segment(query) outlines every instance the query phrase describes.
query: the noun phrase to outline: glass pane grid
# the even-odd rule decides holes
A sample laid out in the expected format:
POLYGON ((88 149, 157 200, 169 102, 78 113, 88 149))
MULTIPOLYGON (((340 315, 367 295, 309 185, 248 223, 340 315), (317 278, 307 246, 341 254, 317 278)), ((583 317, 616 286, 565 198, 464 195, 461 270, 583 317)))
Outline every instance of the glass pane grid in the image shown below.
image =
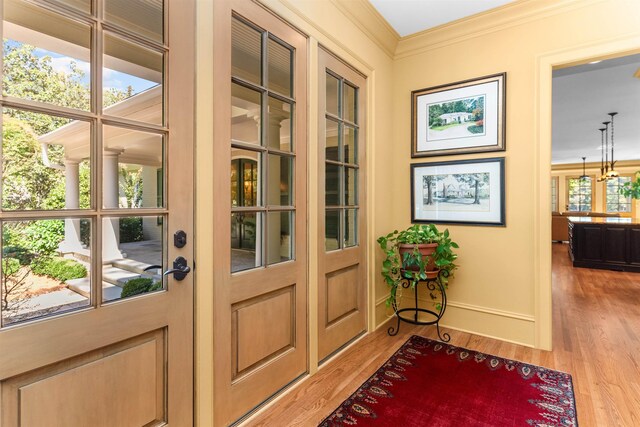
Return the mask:
MULTIPOLYGON (((160 270, 164 263, 164 243, 156 244, 153 231, 162 230, 166 214, 149 216, 149 211, 162 211, 165 189, 164 176, 165 136, 161 127, 164 119, 163 88, 166 47, 164 43, 164 1, 139 2, 103 1, 107 8, 103 30, 96 30, 73 16, 64 17, 64 7, 58 13, 31 3, 8 0, 3 2, 5 21, 15 25, 3 27, 3 57, 6 76, 21 75, 29 81, 7 78, 1 89, 19 105, 22 100, 54 105, 64 117, 28 106, 29 111, 14 107, 16 113, 4 119, 4 167, 2 203, 5 212, 28 211, 34 219, 20 220, 5 214, 3 221, 3 263, 15 264, 16 256, 22 259, 18 272, 26 272, 25 284, 17 286, 24 291, 18 299, 22 310, 17 316, 2 308, 3 324, 62 313, 94 306, 98 295, 109 301, 112 287, 121 292, 121 287, 106 280, 93 280, 98 272, 90 267, 111 260, 137 262, 140 251, 149 253, 151 247, 158 248, 160 270), (108 194, 112 201, 108 207, 116 209, 146 208, 145 216, 103 218, 95 209, 102 203, 95 194, 108 194), (33 46, 15 41, 13 30, 39 33, 58 39, 59 43, 33 46), (108 247, 91 248, 92 227, 108 234, 103 221, 112 223, 115 238, 108 247), (116 152, 118 161, 113 162, 105 157, 93 158, 96 137, 104 132, 104 149, 116 152), (88 113, 96 94, 91 92, 92 85, 103 93, 104 105, 96 111, 96 117, 88 113), (93 58, 103 57, 102 81, 91 82, 91 72, 95 65, 93 58), (103 162, 102 170, 111 172, 111 176, 103 176, 104 188, 92 188, 97 181, 95 161, 103 162), (32 237, 29 246, 13 238, 16 226, 32 237), (87 210, 86 218, 65 218, 64 210, 87 210), (93 52, 91 40, 94 35, 105 40, 100 51, 93 52), (21 144, 23 154, 30 153, 29 162, 10 149, 21 144), (96 122, 103 114, 109 118, 109 125, 98 129, 96 122), (21 59, 34 66, 28 70, 20 64, 21 59), (29 131, 32 137, 25 140, 23 131, 29 131), (29 168, 18 171, 20 161, 29 168), (34 18, 44 14, 48 18, 39 21, 34 18), (125 241, 132 235, 137 236, 133 242, 125 241), (131 124, 140 123, 138 132, 131 124), (70 31, 52 31, 64 27, 70 31), (12 132, 6 132, 8 126, 13 126, 12 132)), ((90 14, 91 1, 84 0, 55 0, 62 4, 90 14)), ((138 263, 130 274, 139 275, 142 265, 138 263)), ((103 273, 117 265, 109 264, 102 267, 103 273)), ((9 277, 3 284, 15 282, 15 277, 9 277)), ((96 22, 97 18, 86 15, 86 20, 96 22)), ((165 231, 159 231, 157 237, 161 239, 165 231)), ((9 268, 5 272, 17 274, 9 268)))
POLYGON ((295 173, 295 145, 293 129, 295 110, 293 71, 293 49, 281 40, 265 31, 259 30, 234 16, 232 35, 232 141, 231 196, 232 200, 231 223, 231 269, 233 273, 260 267, 265 267, 295 258, 293 233, 295 193, 293 185, 295 173), (252 160, 257 170, 248 175, 241 173, 252 160))

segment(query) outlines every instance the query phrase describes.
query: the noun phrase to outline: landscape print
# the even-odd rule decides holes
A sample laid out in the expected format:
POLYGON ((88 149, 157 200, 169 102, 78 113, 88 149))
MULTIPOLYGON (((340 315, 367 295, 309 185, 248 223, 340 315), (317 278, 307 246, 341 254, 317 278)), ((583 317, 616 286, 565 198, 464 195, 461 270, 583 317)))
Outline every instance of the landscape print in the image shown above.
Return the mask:
POLYGON ((448 174, 434 175, 422 175, 422 211, 435 211, 488 212, 490 209, 490 172, 483 172, 479 173, 448 174))
POLYGON ((485 94, 461 99, 439 103, 429 104, 427 109, 428 123, 427 141, 433 141, 451 139, 456 139, 479 136, 485 136, 484 121, 485 94))

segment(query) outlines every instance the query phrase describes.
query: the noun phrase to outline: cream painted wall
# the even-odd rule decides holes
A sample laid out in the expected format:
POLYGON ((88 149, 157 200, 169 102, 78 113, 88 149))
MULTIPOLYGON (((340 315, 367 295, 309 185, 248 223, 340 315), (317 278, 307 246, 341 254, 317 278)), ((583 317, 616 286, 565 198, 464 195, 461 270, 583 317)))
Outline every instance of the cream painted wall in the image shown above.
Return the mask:
MULTIPOLYGON (((480 227, 448 226, 455 240, 461 245, 459 263, 461 267, 449 289, 450 302, 444 322, 447 326, 531 346, 550 347, 550 217, 549 213, 551 65, 609 54, 622 49, 640 49, 640 2, 633 0, 525 0, 467 19, 397 41, 396 37, 363 2, 352 0, 264 0, 260 2, 309 36, 309 153, 317 152, 318 46, 322 46, 340 56, 367 77, 367 236, 370 330, 381 324, 389 314, 384 304, 388 291, 378 272, 382 255, 374 239, 394 229, 410 225, 409 165, 429 159, 410 159, 410 91, 417 89, 507 71, 507 152, 492 154, 438 157, 444 160, 506 156, 507 227, 480 227)), ((196 273, 196 425, 212 426, 213 300, 213 248, 211 213, 214 209, 213 186, 216 178, 211 167, 212 116, 216 76, 211 53, 221 41, 213 38, 213 2, 222 0, 198 0, 197 23, 196 214, 198 267, 196 273)), ((310 155, 308 196, 309 200, 309 372, 317 371, 317 262, 317 199, 318 165, 310 155)))
POLYGON ((399 42, 394 63, 394 99, 393 103, 394 143, 400 147, 389 164, 397 171, 388 176, 396 189, 392 222, 397 227, 408 226, 410 219, 409 164, 430 159, 409 159, 410 129, 410 91, 501 72, 507 72, 506 153, 440 157, 435 160, 447 160, 504 156, 506 160, 506 227, 448 226, 454 239, 459 243, 459 270, 449 289, 450 304, 443 323, 455 328, 533 346, 550 347, 550 247, 542 243, 542 237, 550 233, 550 216, 539 213, 549 211, 550 141, 550 96, 550 75, 552 60, 545 57, 552 55, 586 61, 590 55, 603 55, 598 45, 640 36, 640 2, 623 0, 573 1, 555 1, 540 0, 518 2, 495 11, 406 38, 399 42))

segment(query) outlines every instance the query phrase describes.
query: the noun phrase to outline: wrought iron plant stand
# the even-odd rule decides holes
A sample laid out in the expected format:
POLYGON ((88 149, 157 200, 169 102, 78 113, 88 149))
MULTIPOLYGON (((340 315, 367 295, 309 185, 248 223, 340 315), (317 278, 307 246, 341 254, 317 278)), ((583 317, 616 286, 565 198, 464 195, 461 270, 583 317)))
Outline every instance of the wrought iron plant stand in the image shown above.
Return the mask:
MULTIPOLYGON (((397 319, 397 324, 395 328, 392 325, 388 330, 388 334, 392 336, 397 335, 401 321, 417 325, 435 325, 439 339, 444 342, 449 342, 451 338, 447 332, 441 334, 439 323, 445 312, 447 303, 445 288, 441 278, 449 276, 448 270, 440 270, 434 278, 428 278, 417 282, 414 291, 414 307, 403 308, 399 309, 395 299, 391 302, 397 319), (421 285, 425 286, 434 301, 434 310, 418 307, 418 290, 421 285), (432 320, 423 320, 419 319, 420 312, 432 317, 432 320), (413 316, 403 317, 400 313, 411 313, 413 316), (433 294, 439 292, 440 298, 433 294)), ((400 284, 405 290, 411 286, 411 280, 404 277, 403 274, 400 284)))

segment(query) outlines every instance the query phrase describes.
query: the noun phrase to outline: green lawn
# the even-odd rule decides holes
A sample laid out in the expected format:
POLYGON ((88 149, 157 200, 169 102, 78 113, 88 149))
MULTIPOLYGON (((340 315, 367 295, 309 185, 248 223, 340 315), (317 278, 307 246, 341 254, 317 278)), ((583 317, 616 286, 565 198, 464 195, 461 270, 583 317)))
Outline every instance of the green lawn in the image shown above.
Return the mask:
POLYGON ((432 130, 437 131, 441 131, 450 128, 467 124, 469 122, 466 122, 462 123, 451 123, 446 125, 440 126, 436 126, 429 128, 432 130))

